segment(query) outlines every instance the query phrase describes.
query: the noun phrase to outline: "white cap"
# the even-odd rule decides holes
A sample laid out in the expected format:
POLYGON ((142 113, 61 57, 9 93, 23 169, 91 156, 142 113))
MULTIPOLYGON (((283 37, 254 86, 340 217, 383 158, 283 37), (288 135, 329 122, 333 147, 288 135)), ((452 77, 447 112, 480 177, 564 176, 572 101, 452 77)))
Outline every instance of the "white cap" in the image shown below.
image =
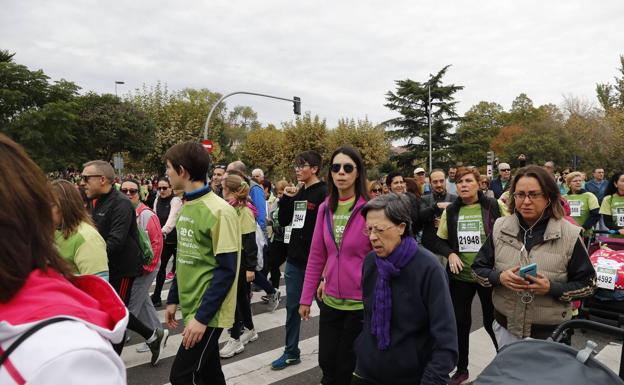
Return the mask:
POLYGON ((421 167, 419 167, 414 170, 414 175, 418 174, 419 173, 425 173, 425 169, 421 167))

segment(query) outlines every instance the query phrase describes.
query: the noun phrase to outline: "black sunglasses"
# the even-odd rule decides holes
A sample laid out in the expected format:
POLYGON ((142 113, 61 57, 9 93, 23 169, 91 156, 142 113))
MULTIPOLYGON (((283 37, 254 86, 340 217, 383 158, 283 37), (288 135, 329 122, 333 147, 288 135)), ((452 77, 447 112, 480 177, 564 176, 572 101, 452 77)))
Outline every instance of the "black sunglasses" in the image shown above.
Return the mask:
POLYGON ((80 177, 82 181, 86 183, 92 177, 101 177, 104 175, 81 175, 80 177))
POLYGON ((348 163, 342 164, 338 163, 334 163, 331 167, 331 172, 336 173, 340 172, 341 167, 345 172, 345 173, 349 174, 353 172, 355 168, 355 165, 348 163))
POLYGON ((138 190, 136 189, 121 189, 120 191, 124 194, 128 194, 133 195, 137 194, 138 190))
POLYGON ((162 186, 157 188, 159 189, 157 190, 161 191, 165 191, 169 189, 171 187, 166 187, 162 186))
POLYGON ((371 192, 375 193, 379 193, 379 194, 383 192, 383 189, 379 188, 381 189, 372 189, 371 192))

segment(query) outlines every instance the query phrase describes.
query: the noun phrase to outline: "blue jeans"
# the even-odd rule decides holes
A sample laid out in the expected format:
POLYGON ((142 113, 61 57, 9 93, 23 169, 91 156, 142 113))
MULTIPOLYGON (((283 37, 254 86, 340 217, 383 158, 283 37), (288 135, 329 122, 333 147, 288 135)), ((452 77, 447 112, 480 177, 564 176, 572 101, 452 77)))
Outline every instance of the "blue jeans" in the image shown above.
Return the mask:
POLYGON ((296 358, 300 357, 300 352, 298 345, 300 334, 300 329, 301 319, 299 313, 300 298, 302 293, 305 271, 286 261, 285 274, 286 293, 287 297, 286 302, 286 310, 287 314, 286 323, 286 345, 285 352, 289 357, 296 358))

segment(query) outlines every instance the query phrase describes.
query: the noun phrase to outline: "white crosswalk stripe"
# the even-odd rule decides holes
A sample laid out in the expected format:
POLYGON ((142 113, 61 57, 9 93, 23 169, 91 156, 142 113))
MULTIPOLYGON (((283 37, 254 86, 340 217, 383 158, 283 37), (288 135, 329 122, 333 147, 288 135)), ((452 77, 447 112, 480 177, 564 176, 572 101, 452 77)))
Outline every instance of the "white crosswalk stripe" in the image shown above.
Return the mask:
MULTIPOLYGON (((269 364, 283 353, 283 346, 275 347, 275 343, 258 351, 252 351, 253 355, 231 359, 221 361, 225 377, 228 385, 258 385, 271 384, 277 382, 291 384, 306 384, 310 381, 310 377, 302 377, 309 371, 318 367, 318 329, 315 334, 302 339, 299 344, 301 351, 301 364, 290 366, 280 371, 272 371, 269 364)), ((150 368, 149 363, 149 353, 136 353, 135 349, 136 345, 125 346, 122 357, 129 371, 128 384, 167 384, 169 368, 183 338, 179 333, 170 336, 168 344, 163 355, 164 367, 150 368), (162 370, 162 377, 160 381, 144 380, 138 374, 153 370, 162 370)), ((470 381, 473 381, 494 358, 496 353, 489 336, 482 326, 470 334, 470 362, 469 367, 470 381)), ((260 314, 254 315, 254 324, 260 336, 259 341, 253 342, 254 346, 263 346, 263 334, 283 329, 286 317, 285 308, 281 308, 273 313, 261 310, 260 314)), ((622 348, 621 344, 608 344, 595 357, 617 373, 619 366, 620 353, 622 348)), ((314 302, 311 312, 311 318, 318 321, 320 310, 314 302)), ((265 293, 254 293, 252 302, 257 303, 261 301, 260 297, 265 293)), ((227 341, 229 335, 224 331, 220 339, 220 343, 227 341)), ((285 290, 283 286, 279 290, 285 295, 285 290)), ((162 320, 163 316, 162 310, 159 315, 162 320)))

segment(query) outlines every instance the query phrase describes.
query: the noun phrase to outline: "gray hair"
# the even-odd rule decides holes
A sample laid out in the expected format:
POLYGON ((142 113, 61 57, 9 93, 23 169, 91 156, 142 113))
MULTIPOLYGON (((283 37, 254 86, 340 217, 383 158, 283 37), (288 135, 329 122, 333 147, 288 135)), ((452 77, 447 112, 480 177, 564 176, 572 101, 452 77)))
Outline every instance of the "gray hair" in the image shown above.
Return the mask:
POLYGON ((255 173, 259 174, 260 177, 264 177, 264 174, 262 169, 258 168, 257 168, 252 171, 252 176, 255 173))
POLYGON ((402 237, 411 236, 411 228, 412 224, 411 213, 411 203, 408 197, 404 194, 389 193, 389 194, 382 195, 371 200, 362 208, 362 215, 366 218, 368 212, 374 210, 383 210, 385 215, 393 224, 398 225, 402 223, 406 223, 406 229, 402 237))
POLYGON ((103 176, 112 184, 115 178, 115 172, 113 168, 110 163, 102 160, 93 160, 83 164, 83 168, 90 167, 88 166, 93 166, 97 172, 103 176))
POLYGON ((236 170, 240 172, 244 175, 248 174, 247 173, 247 169, 246 166, 242 161, 238 160, 232 162, 227 166, 226 171, 232 170, 236 170))

